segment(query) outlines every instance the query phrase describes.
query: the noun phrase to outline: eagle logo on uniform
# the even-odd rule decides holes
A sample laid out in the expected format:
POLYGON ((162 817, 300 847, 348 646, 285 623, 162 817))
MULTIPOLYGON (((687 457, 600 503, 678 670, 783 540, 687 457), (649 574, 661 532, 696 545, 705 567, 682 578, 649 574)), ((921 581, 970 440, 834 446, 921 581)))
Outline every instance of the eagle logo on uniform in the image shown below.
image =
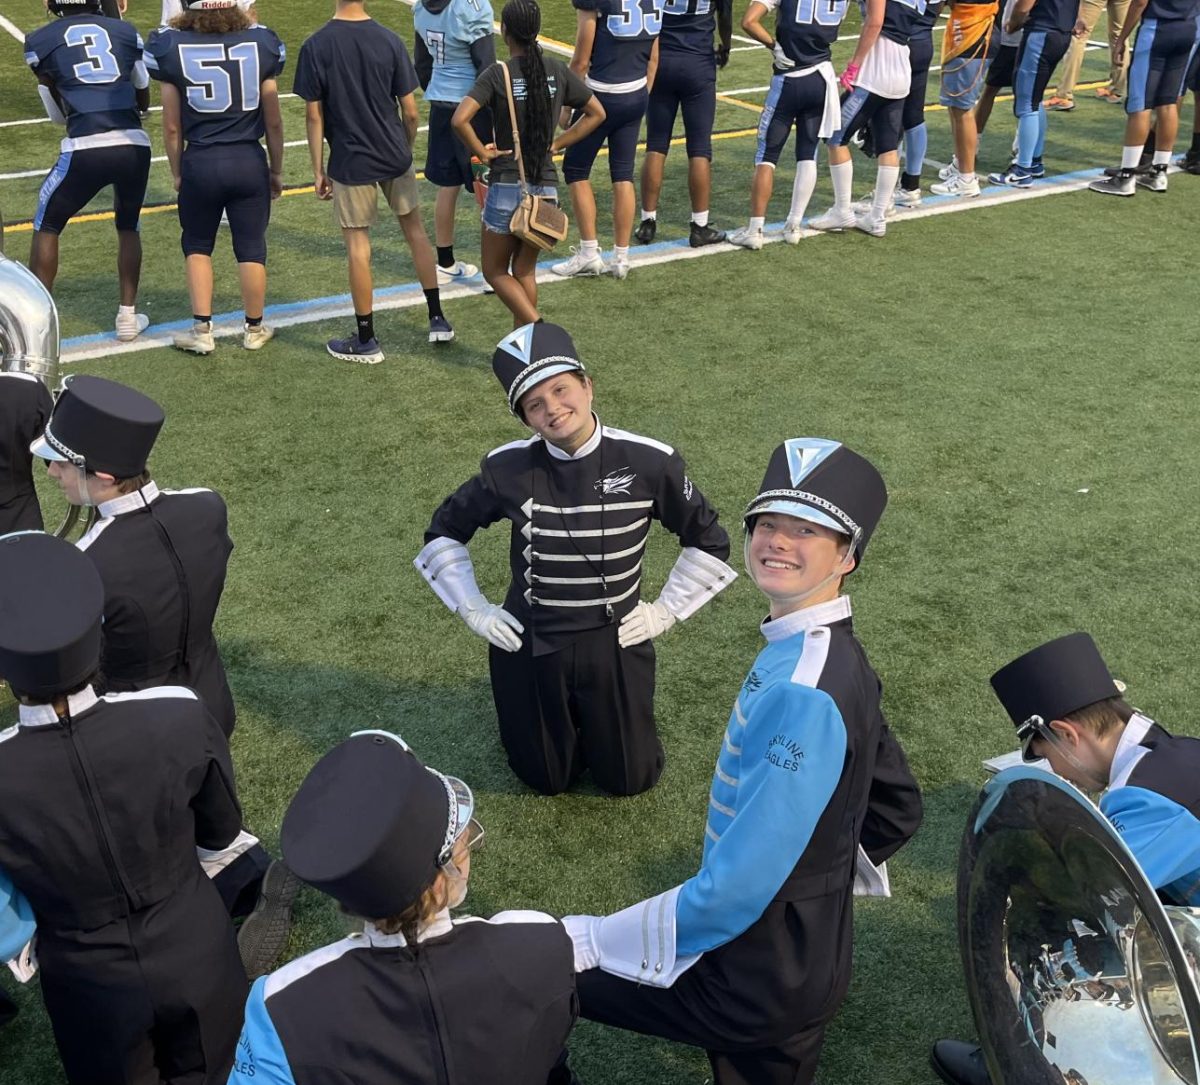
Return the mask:
POLYGON ((683 495, 686 501, 690 501, 693 495, 694 487, 689 477, 688 478, 685 474, 683 482, 683 495))
POLYGON ((624 494, 630 494, 630 488, 637 475, 626 467, 622 467, 610 472, 593 483, 594 490, 604 496, 624 494))

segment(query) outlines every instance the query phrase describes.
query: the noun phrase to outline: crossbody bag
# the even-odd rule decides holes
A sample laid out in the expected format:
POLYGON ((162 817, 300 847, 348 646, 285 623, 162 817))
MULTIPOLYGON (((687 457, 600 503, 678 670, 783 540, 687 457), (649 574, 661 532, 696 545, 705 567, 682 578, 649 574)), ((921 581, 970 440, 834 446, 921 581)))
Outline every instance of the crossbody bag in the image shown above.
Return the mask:
POLYGON ((531 193, 525 175, 511 76, 507 63, 502 62, 510 120, 512 129, 514 153, 520 181, 521 199, 511 218, 510 231, 513 236, 546 252, 566 238, 568 230, 568 218, 555 201, 531 193))

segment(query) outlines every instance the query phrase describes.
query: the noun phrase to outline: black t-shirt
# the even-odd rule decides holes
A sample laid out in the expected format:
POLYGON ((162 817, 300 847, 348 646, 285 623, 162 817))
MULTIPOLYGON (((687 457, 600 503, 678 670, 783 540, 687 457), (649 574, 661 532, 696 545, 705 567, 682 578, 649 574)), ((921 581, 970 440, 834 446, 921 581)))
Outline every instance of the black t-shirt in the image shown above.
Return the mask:
MULTIPOLYGON (((485 109, 491 108, 497 147, 508 148, 513 146, 511 123, 507 100, 504 74, 501 63, 496 63, 481 72, 468 95, 485 109)), ((560 59, 543 54, 548 93, 551 99, 551 129, 547 141, 548 146, 561 108, 565 105, 580 110, 592 96, 592 90, 560 59)), ((518 125, 522 138, 526 134, 524 56, 509 60, 518 125)), ((510 155, 497 158, 491 164, 490 183, 518 183, 519 175, 515 159, 510 155)), ((539 173, 529 161, 525 162, 526 179, 530 184, 555 185, 558 177, 549 151, 539 173)))
POLYGON ((294 87, 296 94, 307 101, 322 103, 325 137, 330 147, 327 175, 342 184, 356 185, 391 179, 404 174, 412 165, 412 151, 397 108, 397 100, 413 92, 419 83, 406 47, 395 33, 373 20, 332 20, 312 34, 301 47, 294 87))

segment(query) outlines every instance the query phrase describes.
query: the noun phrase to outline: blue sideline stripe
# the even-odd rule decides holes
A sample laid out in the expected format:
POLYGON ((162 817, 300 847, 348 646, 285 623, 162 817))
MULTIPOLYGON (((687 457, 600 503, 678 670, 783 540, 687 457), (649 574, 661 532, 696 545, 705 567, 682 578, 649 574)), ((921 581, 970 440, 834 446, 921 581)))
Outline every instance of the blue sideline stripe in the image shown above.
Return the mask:
MULTIPOLYGON (((349 293, 267 306, 264 312, 264 321, 269 324, 271 320, 300 314, 325 306, 344 306, 352 304, 349 293)), ((1034 181, 1034 191, 1102 176, 1103 168, 1090 168, 1034 181)), ((99 332, 62 340, 60 349, 63 353, 75 349, 115 341, 112 332, 99 332)), ((423 293, 419 281, 375 289, 376 299, 389 299, 407 295, 418 296, 423 293)), ((674 240, 657 242, 636 248, 637 253, 649 255, 690 248, 687 237, 674 240)), ((192 321, 187 319, 149 326, 141 335, 148 337, 191 329, 192 321)), ((241 309, 212 317, 214 326, 242 321, 243 316, 241 309)), ((923 198, 922 207, 962 201, 960 197, 928 195, 923 198)), ((550 265, 559 261, 562 257, 552 256, 538 262, 537 271, 549 270, 550 265)), ((1010 191, 1006 186, 986 186, 980 194, 993 194, 1010 191)), ((765 225, 767 231, 781 231, 786 224, 782 221, 765 225)), ((463 285, 483 284, 482 275, 478 274, 463 285)), ((903 222, 904 216, 900 215, 897 220, 903 222)))

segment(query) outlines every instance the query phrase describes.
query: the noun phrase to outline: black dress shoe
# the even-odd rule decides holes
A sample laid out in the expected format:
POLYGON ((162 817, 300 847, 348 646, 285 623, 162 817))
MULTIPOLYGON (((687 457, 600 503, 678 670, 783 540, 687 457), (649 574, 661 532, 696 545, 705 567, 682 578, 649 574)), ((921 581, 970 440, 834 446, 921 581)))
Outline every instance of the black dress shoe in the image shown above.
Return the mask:
POLYGON ((693 222, 690 228, 689 247, 701 247, 726 241, 725 231, 717 230, 707 225, 701 226, 693 222))
POLYGON ((982 1049, 977 1045, 955 1040, 944 1039, 936 1042, 931 1051, 931 1065, 940 1078, 951 1085, 991 1085, 982 1049))
POLYGON ((0 1026, 5 1025, 17 1015, 18 1009, 14 1002, 2 991, 0 991, 0 1026))
POLYGON ((639 243, 644 244, 650 244, 654 239, 656 234, 657 220, 648 218, 642 220, 634 232, 634 236, 639 243))

